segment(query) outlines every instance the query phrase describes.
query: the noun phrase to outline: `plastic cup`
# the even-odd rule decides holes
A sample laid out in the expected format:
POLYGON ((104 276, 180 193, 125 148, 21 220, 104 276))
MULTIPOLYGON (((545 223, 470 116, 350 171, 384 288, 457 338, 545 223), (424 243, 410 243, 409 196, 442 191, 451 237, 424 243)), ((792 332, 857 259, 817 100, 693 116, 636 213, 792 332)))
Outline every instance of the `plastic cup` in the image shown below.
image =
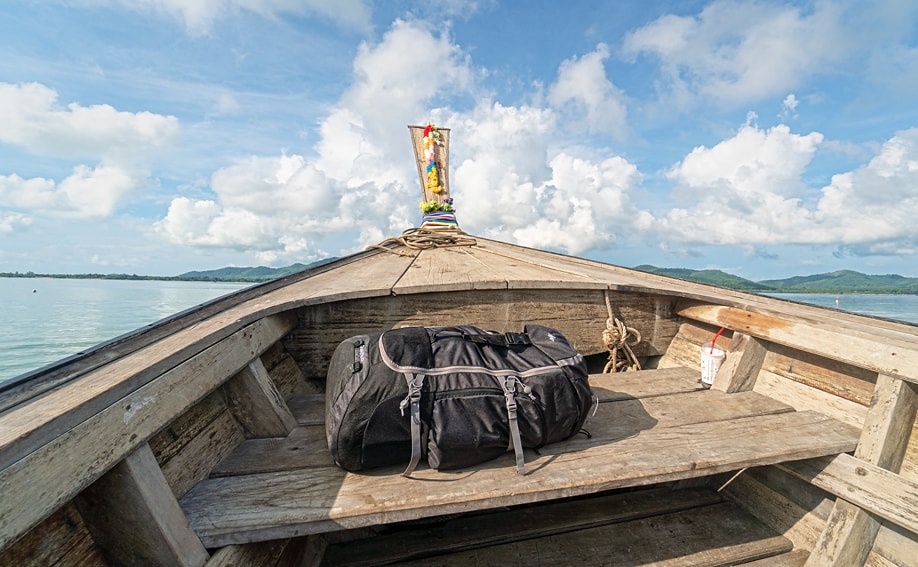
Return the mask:
POLYGON ((718 371, 725 358, 725 352, 715 347, 713 349, 709 346, 704 346, 700 348, 701 358, 701 382, 706 388, 711 386, 718 371))

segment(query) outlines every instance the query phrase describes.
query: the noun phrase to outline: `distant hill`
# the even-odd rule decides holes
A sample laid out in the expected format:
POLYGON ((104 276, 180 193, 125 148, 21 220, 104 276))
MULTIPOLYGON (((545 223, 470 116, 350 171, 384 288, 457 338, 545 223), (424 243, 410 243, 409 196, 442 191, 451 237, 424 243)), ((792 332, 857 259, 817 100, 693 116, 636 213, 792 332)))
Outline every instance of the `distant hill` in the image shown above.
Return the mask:
POLYGON ((298 263, 281 268, 255 267, 229 267, 206 271, 195 271, 187 272, 178 276, 152 276, 132 274, 100 274, 96 273, 80 274, 50 274, 30 272, 0 272, 0 277, 17 278, 48 278, 71 279, 139 280, 176 281, 210 281, 261 282, 274 279, 326 264, 337 258, 327 258, 308 264, 298 263))
POLYGON ((661 268, 649 265, 640 265, 634 269, 656 274, 743 291, 758 292, 801 293, 869 293, 892 294, 918 294, 918 278, 910 278, 895 274, 879 275, 870 275, 850 270, 844 270, 807 276, 798 276, 782 279, 752 281, 718 270, 695 270, 680 268, 661 268))
POLYGON ((336 258, 328 258, 308 264, 296 263, 286 267, 272 268, 263 266, 253 267, 226 267, 218 269, 205 271, 192 271, 181 274, 178 279, 201 280, 242 281, 262 282, 282 277, 331 262, 336 258))
POLYGON ((775 287, 763 283, 749 280, 718 270, 696 270, 681 268, 661 268, 650 265, 641 265, 634 268, 642 271, 671 277, 743 291, 757 292, 778 291, 775 287))

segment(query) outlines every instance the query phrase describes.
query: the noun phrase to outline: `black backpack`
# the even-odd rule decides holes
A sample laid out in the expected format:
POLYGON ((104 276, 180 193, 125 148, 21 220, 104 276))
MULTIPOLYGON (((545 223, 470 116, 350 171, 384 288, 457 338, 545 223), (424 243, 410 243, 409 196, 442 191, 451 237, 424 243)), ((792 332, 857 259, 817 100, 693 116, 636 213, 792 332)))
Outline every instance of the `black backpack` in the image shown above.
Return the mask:
POLYGON ((424 455, 431 469, 460 469, 495 458, 513 448, 519 473, 524 473, 523 448, 535 448, 570 437, 580 431, 596 398, 589 385, 585 361, 560 332, 540 325, 527 325, 522 333, 494 333, 470 326, 444 327, 411 327, 353 337, 342 342, 333 353, 328 372, 326 396, 326 433, 331 456, 340 467, 353 471, 408 462, 404 476, 409 476, 424 455))

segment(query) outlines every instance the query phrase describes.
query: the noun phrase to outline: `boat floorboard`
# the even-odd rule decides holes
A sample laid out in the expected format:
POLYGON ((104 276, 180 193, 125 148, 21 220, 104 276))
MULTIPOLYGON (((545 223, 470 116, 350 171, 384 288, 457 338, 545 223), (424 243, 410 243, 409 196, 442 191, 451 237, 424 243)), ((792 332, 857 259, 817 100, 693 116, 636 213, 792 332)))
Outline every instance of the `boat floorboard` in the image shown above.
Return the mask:
POLYGON ((322 565, 349 567, 368 567, 391 564, 411 566, 458 566, 477 565, 524 566, 537 565, 726 566, 777 558, 793 550, 792 542, 766 526, 731 502, 720 501, 716 493, 709 489, 676 490, 658 489, 514 509, 484 516, 464 516, 431 526, 396 526, 388 533, 331 545, 325 550, 322 565))
MULTIPOLYGON (((730 394, 699 388, 696 370, 668 369, 623 374, 591 376, 591 381, 602 402, 597 413, 586 425, 592 437, 580 436, 541 448, 538 454, 527 450, 527 474, 518 476, 511 455, 471 468, 454 471, 417 470, 410 479, 400 476, 400 467, 349 474, 333 465, 328 455, 322 425, 299 425, 286 439, 249 439, 213 471, 212 477, 198 484, 180 500, 191 525, 207 547, 266 540, 531 503, 720 473, 748 467, 853 451, 859 431, 815 412, 795 412, 791 407, 754 392, 730 394)), ((315 400, 294 407, 318 409, 315 400)), ((298 423, 316 423, 300 413, 298 423)))

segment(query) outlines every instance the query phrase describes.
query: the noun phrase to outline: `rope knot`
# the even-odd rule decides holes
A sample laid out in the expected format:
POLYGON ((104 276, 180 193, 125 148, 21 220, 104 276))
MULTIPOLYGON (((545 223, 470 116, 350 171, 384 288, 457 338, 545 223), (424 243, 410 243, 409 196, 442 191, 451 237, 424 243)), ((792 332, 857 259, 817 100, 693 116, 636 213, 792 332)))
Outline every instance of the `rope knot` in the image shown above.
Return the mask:
POLYGON ((613 314, 608 292, 605 293, 605 300, 609 316, 606 321, 606 328, 602 333, 604 346, 609 350, 609 357, 602 373, 616 372, 641 369, 640 364, 632 348, 641 342, 642 336, 638 330, 627 326, 613 314), (623 356, 619 359, 621 353, 623 356))

